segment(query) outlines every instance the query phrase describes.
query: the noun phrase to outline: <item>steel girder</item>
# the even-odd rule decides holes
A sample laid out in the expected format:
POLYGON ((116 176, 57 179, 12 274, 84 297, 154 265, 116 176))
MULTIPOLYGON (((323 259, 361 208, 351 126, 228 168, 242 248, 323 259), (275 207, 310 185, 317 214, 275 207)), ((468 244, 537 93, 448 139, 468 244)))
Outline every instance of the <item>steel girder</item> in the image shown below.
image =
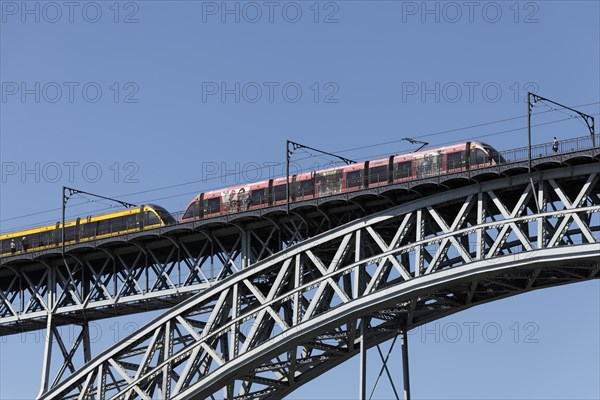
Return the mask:
POLYGON ((64 258, 58 249, 4 259, 0 269, 0 336, 46 328, 40 394, 80 367, 74 362, 89 361, 92 353, 88 322, 99 319, 171 307, 228 276, 293 244, 378 208, 381 202, 371 201, 368 207, 346 207, 335 204, 332 209, 307 207, 295 210, 291 216, 278 212, 257 217, 232 219, 225 222, 203 221, 113 238, 97 242, 68 246, 64 258), (57 328, 71 324, 67 339, 61 336, 65 331, 57 328), (76 329, 81 331, 69 348, 69 340, 76 329))
POLYGON ((405 330, 476 305, 536 289, 600 278, 600 164, 594 163, 496 180, 445 192, 391 208, 333 229, 285 249, 223 280, 204 292, 178 305, 117 345, 103 353, 46 393, 41 398, 105 399, 110 398, 236 398, 240 399, 279 398, 357 353, 362 332, 367 346, 374 346, 405 330))
POLYGON ((136 235, 69 247, 63 259, 59 249, 17 258, 0 266, 0 336, 45 328, 48 316, 52 316, 55 325, 78 324, 97 319, 169 307, 210 286, 215 282, 306 238, 347 222, 347 218, 357 217, 354 213, 342 213, 324 218, 323 213, 312 211, 286 217, 254 219, 247 221, 235 221, 210 227, 178 226, 176 230, 159 233, 150 231, 136 235))
MULTIPOLYGON (((285 205, 176 225, 66 247, 67 257, 63 258, 59 248, 0 258, 0 335, 43 329, 48 325, 47 317, 52 316, 55 325, 80 324, 97 319, 169 307, 207 287, 211 284, 245 267, 307 238, 378 211, 477 181, 483 181, 523 172, 526 162, 514 162, 506 164, 390 185, 380 186, 292 204, 288 215, 285 205)), ((589 143, 584 146, 577 146, 568 152, 536 159, 533 164, 536 169, 554 168, 563 165, 594 162, 599 154, 599 149, 586 147, 589 143)))

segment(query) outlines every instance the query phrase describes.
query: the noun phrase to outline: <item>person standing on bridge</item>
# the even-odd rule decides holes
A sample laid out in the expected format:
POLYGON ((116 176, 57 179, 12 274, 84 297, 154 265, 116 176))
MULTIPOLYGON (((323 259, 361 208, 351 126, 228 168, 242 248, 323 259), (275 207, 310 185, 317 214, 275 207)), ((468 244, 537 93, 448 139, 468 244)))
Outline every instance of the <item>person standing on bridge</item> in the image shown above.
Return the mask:
POLYGON ((29 246, 28 247, 28 242, 26 237, 24 236, 21 241, 22 250, 25 252, 27 251, 29 246))
POLYGON ((552 145, 552 150, 553 148, 554 153, 557 153, 559 148, 559 143, 556 137, 554 137, 552 145))
POLYGON ((11 238, 10 246, 10 250, 11 254, 15 254, 16 252, 16 245, 13 238, 12 240, 11 238))

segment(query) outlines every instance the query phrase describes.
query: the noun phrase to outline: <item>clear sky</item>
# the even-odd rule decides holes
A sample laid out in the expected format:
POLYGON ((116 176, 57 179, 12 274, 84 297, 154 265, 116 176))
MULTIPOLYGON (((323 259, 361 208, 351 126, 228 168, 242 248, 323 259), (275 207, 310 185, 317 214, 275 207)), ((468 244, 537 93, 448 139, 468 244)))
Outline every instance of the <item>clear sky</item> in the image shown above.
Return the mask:
MULTIPOLYGON (((286 138, 329 151, 357 150, 340 153, 348 158, 363 159, 415 149, 407 142, 365 147, 409 137, 427 141, 433 146, 477 137, 502 150, 527 145, 526 118, 487 123, 525 115, 527 90, 597 116, 600 111, 600 5, 598 1, 416 1, 298 1, 294 2, 110 1, 0 1, 0 164, 0 232, 60 218, 61 189, 63 185, 139 203, 154 201, 172 211, 183 210, 195 192, 283 173, 282 163, 286 138), (226 183, 214 176, 237 172, 226 183)), ((536 292, 471 309, 410 333, 412 391, 414 399, 600 399, 600 285, 597 281, 536 292)), ((38 392, 43 347, 36 333, 0 338, 0 399, 30 399, 38 392)), ((292 399, 355 399, 358 392, 358 363, 352 360, 293 393, 292 399)), ((535 108, 533 136, 534 143, 587 135, 587 128, 569 113, 550 112, 542 105, 535 108)), ((145 315, 98 323, 102 338, 93 347, 95 354, 145 321, 145 315)), ((69 215, 97 211, 107 204, 94 204, 69 208, 69 215)), ((397 387, 402 387, 399 346, 392 360, 397 387)), ((327 164, 330 160, 315 158, 294 164, 299 170, 327 164)), ((374 399, 394 398, 390 386, 384 382, 376 389, 374 399)), ((380 368, 376 352, 369 353, 371 385, 380 368)))

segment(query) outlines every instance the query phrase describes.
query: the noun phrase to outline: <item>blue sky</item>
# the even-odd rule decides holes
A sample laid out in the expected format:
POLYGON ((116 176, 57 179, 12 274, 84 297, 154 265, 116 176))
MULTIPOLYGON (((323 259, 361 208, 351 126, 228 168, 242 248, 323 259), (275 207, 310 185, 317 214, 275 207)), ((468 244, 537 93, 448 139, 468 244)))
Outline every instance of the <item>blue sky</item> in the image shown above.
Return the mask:
MULTIPOLYGON (((60 218, 61 185, 141 203, 153 200, 171 211, 183 210, 194 193, 269 175, 282 175, 285 139, 332 151, 359 148, 340 154, 357 160, 415 149, 403 141, 381 146, 366 147, 411 136, 438 145, 478 137, 501 150, 527 145, 526 118, 468 128, 526 114, 525 96, 528 90, 596 116, 600 111, 600 6, 598 1, 449 2, 373 1, 220 2, 180 1, 15 2, 1 0, 0 5, 0 179, 0 232, 60 218), (213 178, 223 173, 234 173, 227 181, 213 178)), ((434 333, 411 332, 411 374, 414 399, 542 399, 599 399, 600 351, 600 284, 592 282, 532 293, 471 309, 428 326, 434 333), (502 330, 501 338, 493 343, 482 327, 502 330), (473 341, 466 337, 471 323, 476 323, 473 341), (462 337, 453 344, 456 327, 462 328, 462 337)), ((0 339, 0 399, 29 399, 37 393, 42 355, 34 333, 0 339)), ((355 359, 291 394, 290 399, 356 398, 358 366, 355 359)), ((581 122, 560 112, 534 115, 533 139, 534 144, 588 134, 581 122)), ((144 315, 100 323, 102 338, 98 347, 114 342, 116 332, 125 335, 127 322, 142 325, 144 315)), ((301 161, 298 153, 296 167, 304 170, 330 162, 319 158, 301 161)), ((95 203, 68 209, 70 214, 93 212, 107 205, 95 203)), ((381 383, 374 398, 393 398, 390 386, 381 383)), ((397 386, 401 386, 399 346, 394 357, 397 386)), ((369 355, 375 377, 379 369, 376 353, 369 355)), ((550 110, 540 104, 535 113, 550 110)))

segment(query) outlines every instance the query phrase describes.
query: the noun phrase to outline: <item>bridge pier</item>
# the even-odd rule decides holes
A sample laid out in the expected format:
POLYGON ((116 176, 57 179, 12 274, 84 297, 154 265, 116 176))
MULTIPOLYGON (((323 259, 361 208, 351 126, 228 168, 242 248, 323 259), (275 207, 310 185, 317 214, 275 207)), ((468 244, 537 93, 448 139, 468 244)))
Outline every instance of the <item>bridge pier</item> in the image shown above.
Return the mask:
POLYGON ((407 330, 403 329, 401 333, 402 360, 403 368, 404 395, 404 400, 410 400, 411 397, 410 392, 409 369, 408 343, 407 330))
MULTIPOLYGON (((64 377, 75 372, 82 365, 77 365, 75 360, 78 349, 82 348, 83 354, 83 365, 91 360, 91 349, 90 342, 89 325, 87 321, 81 323, 81 330, 75 338, 74 332, 70 330, 67 334, 63 334, 53 320, 52 316, 48 316, 47 325, 45 337, 43 362, 42 367, 42 375, 40 385, 40 391, 37 397, 41 397, 48 389, 53 387, 59 383, 64 377), (63 363, 57 362, 53 364, 59 367, 53 380, 51 381, 53 361, 52 360, 54 343, 58 344, 63 363), (75 340, 69 348, 70 340, 75 340)), ((69 325, 69 330, 73 329, 74 325, 69 325)))
MULTIPOLYGON (((38 398, 61 381, 63 377, 75 372, 82 365, 76 365, 76 356, 78 349, 82 348, 83 353, 82 356, 84 364, 91 360, 91 346, 89 330, 89 324, 87 320, 77 323, 82 329, 75 338, 73 329, 75 325, 62 325, 63 331, 57 323, 55 313, 56 306, 62 297, 56 293, 60 293, 61 287, 63 291, 69 291, 72 296, 76 296, 70 283, 64 286, 57 282, 57 270, 53 268, 48 268, 46 281, 48 293, 46 330, 44 338, 44 349, 40 387, 38 398), (62 363, 57 362, 53 363, 59 367, 53 380, 51 380, 53 365, 52 359, 53 351, 53 347, 55 343, 58 345, 62 359, 62 363), (63 332, 68 326, 68 333, 63 332)), ((90 290, 87 288, 88 282, 82 282, 85 292, 90 290)), ((69 265, 65 262, 66 269, 69 271, 69 265)), ((55 361, 60 359, 59 357, 55 357, 55 361)))
POLYGON ((366 367, 367 369, 366 342, 365 338, 366 332, 366 318, 362 318, 360 325, 360 356, 359 379, 359 400, 366 400, 366 367))
MULTIPOLYGON (((359 390, 358 399, 363 400, 367 400, 366 384, 367 380, 366 374, 367 368, 367 357, 366 335, 367 327, 366 318, 361 318, 360 330, 359 369, 359 390)), ((404 400, 411 400, 410 390, 409 369, 408 339, 406 326, 403 326, 399 334, 401 338, 402 363, 404 394, 404 400)), ((372 390, 370 398, 371 398, 376 388, 382 374, 385 370, 397 400, 400 399, 395 387, 392 377, 388 368, 387 363, 391 354, 398 336, 396 336, 393 341, 387 355, 385 358, 378 344, 377 347, 383 365, 372 390)))

